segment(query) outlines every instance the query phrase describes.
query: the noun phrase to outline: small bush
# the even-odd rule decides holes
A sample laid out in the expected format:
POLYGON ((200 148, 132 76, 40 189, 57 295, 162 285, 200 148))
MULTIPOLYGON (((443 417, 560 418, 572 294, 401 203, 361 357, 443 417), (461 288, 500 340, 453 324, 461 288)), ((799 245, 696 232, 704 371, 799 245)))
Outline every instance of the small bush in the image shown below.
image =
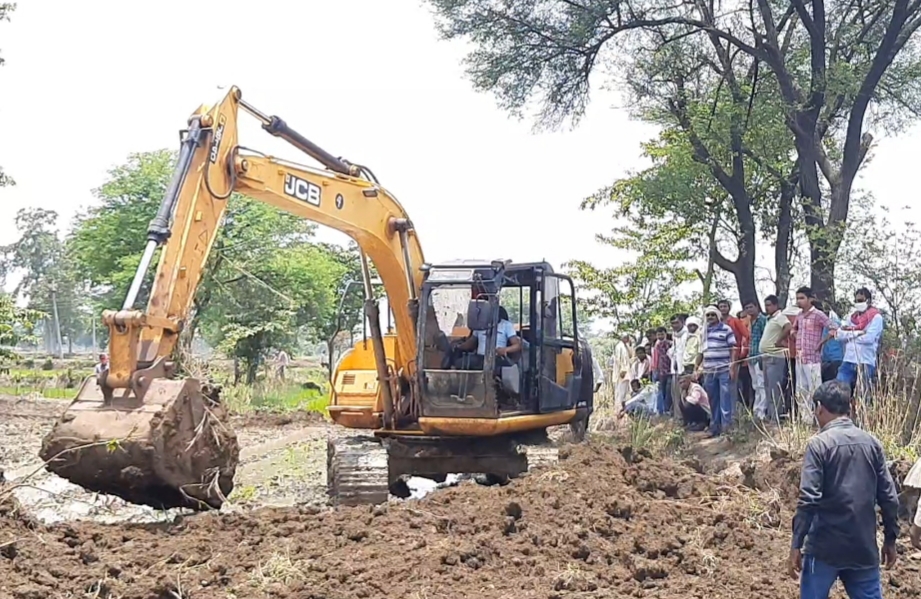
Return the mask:
POLYGON ((45 371, 49 371, 53 370, 54 366, 53 362, 51 358, 47 358, 41 365, 41 369, 45 371))

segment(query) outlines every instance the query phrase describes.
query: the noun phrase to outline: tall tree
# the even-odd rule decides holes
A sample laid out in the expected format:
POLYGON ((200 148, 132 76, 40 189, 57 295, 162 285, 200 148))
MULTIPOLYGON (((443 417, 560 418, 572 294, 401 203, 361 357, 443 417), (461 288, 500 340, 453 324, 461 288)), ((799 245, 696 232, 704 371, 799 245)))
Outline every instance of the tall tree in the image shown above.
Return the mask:
MULTIPOLYGON (((867 116, 876 116, 869 124, 883 126, 901 122, 918 114, 918 55, 914 34, 921 22, 921 3, 917 0, 890 0, 874 2, 829 2, 814 0, 809 8, 804 0, 759 0, 750 6, 723 6, 701 0, 667 4, 652 0, 512 0, 500 4, 487 0, 429 0, 435 9, 440 30, 445 37, 471 39, 476 47, 466 58, 469 72, 477 89, 495 92, 502 106, 521 116, 532 100, 539 100, 538 124, 555 125, 581 117, 588 103, 591 77, 599 68, 632 76, 637 65, 659 59, 681 63, 668 48, 711 45, 716 57, 712 66, 727 87, 735 105, 761 69, 771 74, 780 111, 774 113, 793 134, 797 169, 773 173, 778 184, 794 175, 809 231, 813 286, 819 295, 833 297, 835 261, 846 221, 854 180, 873 139, 862 131, 867 116), (747 56, 746 79, 732 67, 747 56)), ((714 178, 725 184, 740 215, 746 216, 734 189, 744 181, 745 157, 756 162, 745 144, 739 111, 729 120, 728 168, 709 159, 714 178)), ((676 107, 682 109, 679 87, 676 107)))
MULTIPOLYGON (((0 23, 10 20, 10 14, 16 9, 16 4, 4 2, 0 4, 0 23)), ((0 187, 15 185, 15 181, 8 175, 4 172, 2 166, 0 166, 0 187)), ((0 66, 4 65, 5 60, 1 54, 0 57, 0 66)))

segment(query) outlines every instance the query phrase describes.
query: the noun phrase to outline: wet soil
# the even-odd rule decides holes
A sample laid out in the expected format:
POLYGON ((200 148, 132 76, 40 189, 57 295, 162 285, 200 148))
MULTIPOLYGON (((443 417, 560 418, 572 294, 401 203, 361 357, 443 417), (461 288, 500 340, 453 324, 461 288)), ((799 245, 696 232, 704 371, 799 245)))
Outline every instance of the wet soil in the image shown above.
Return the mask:
MULTIPOLYGON (((797 596, 797 585, 784 575, 791 512, 779 489, 770 485, 772 467, 780 466, 785 480, 788 465, 760 461, 753 467, 766 469, 765 491, 699 472, 699 464, 660 460, 620 450, 610 442, 595 440, 586 445, 562 447, 560 462, 502 487, 483 487, 469 481, 416 500, 371 507, 328 509, 312 506, 224 514, 210 513, 179 517, 174 523, 109 525, 79 521, 49 527, 10 513, 0 518, 0 595, 18 599, 85 596, 128 599, 205 598, 446 598, 683 597, 717 598, 797 596)), ((921 597, 921 558, 902 545, 900 566, 884 575, 884 595, 896 599, 921 597)))

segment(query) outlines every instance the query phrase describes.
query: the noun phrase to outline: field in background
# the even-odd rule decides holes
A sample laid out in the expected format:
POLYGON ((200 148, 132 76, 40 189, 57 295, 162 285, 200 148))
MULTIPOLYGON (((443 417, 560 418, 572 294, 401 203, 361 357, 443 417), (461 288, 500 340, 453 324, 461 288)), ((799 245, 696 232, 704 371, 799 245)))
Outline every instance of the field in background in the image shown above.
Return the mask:
MULTIPOLYGON (((233 384, 233 365, 231 360, 210 360, 206 369, 192 369, 194 374, 207 377, 222 386, 221 397, 233 412, 243 414, 259 411, 278 412, 299 410, 324 414, 328 403, 329 386, 326 371, 316 360, 294 360, 287 370, 284 381, 280 380, 272 366, 264 368, 253 385, 233 384)), ((42 357, 12 360, 0 365, 0 394, 26 398, 44 397, 48 399, 72 400, 84 378, 92 375, 95 362, 87 357, 66 358, 62 360, 42 357)))

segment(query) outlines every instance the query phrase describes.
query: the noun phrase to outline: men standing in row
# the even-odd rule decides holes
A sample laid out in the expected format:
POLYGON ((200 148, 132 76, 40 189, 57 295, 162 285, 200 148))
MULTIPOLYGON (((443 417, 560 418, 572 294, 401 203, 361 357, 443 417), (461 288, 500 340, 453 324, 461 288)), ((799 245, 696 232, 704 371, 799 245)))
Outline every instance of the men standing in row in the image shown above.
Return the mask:
POLYGON ((768 318, 761 311, 758 301, 749 299, 745 301, 743 306, 750 319, 749 360, 749 368, 751 375, 754 398, 753 410, 757 418, 765 419, 768 413, 766 399, 763 369, 759 358, 760 352, 760 344, 768 318))
POLYGON ((773 421, 777 420, 780 406, 783 405, 783 387, 785 374, 787 370, 787 338, 792 328, 791 324, 782 310, 776 295, 770 295, 765 298, 764 303, 767 314, 762 335, 758 347, 760 365, 763 372, 766 401, 762 411, 756 410, 757 417, 773 421))
POLYGON ((704 387, 710 400, 711 410, 711 422, 710 433, 712 437, 720 436, 731 427, 736 394, 730 391, 736 379, 737 371, 736 359, 738 355, 736 338, 731 328, 721 321, 721 314, 718 308, 711 306, 705 309, 707 325, 703 337, 702 351, 697 360, 697 375, 704 374, 704 387))
POLYGON ((826 314, 816 309, 814 305, 815 297, 811 287, 803 286, 796 291, 796 302, 801 312, 797 315, 793 330, 796 342, 796 385, 795 396, 800 418, 804 422, 812 422, 814 410, 812 396, 821 383, 821 349, 823 338, 823 329, 832 328, 833 324, 826 314))

